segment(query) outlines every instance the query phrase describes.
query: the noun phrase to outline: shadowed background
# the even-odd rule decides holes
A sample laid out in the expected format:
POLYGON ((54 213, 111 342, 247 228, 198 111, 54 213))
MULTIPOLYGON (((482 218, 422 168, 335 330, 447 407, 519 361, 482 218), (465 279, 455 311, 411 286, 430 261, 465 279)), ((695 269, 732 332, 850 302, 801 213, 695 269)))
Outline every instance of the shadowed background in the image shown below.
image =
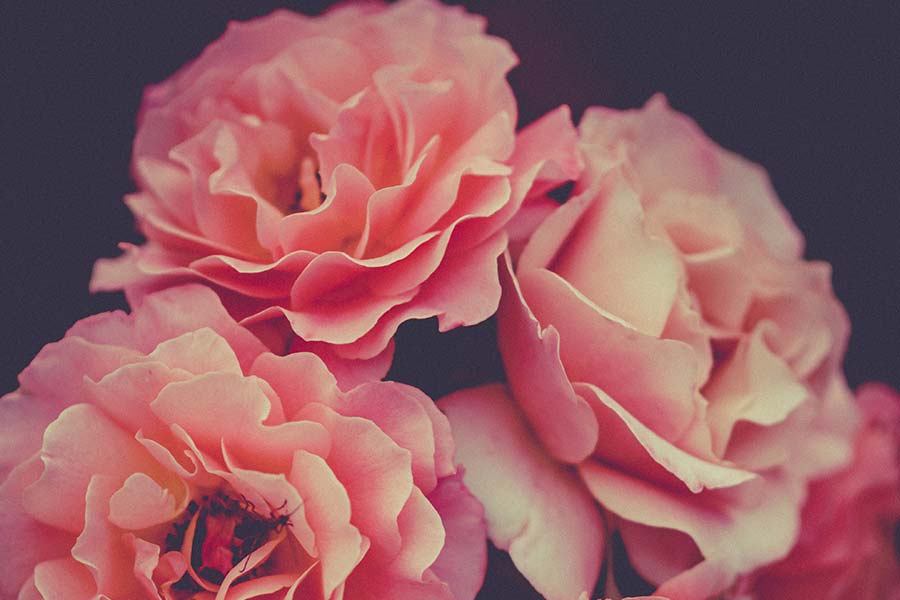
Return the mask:
MULTIPOLYGON (((796 2, 788 6, 665 6, 661 3, 637 7, 629 3, 528 1, 464 2, 489 18, 489 31, 509 40, 522 62, 509 77, 520 102, 520 126, 562 103, 571 104, 576 120, 591 103, 621 108, 639 106, 656 91, 666 92, 673 107, 692 116, 715 141, 767 167, 779 195, 807 239, 807 257, 833 263, 835 292, 847 307, 854 326, 845 368, 852 386, 874 378, 899 386, 900 245, 897 238, 900 188, 900 3, 828 9, 796 2)), ((121 197, 134 189, 127 170, 141 88, 165 78, 223 32, 227 20, 252 18, 282 5, 309 13, 319 12, 331 2, 224 2, 158 2, 138 8, 116 3, 71 3, 53 7, 24 3, 3 8, 4 33, 0 42, 3 112, 0 193, 0 282, 3 295, 0 393, 14 389, 17 374, 45 343, 59 339, 75 319, 125 305, 120 295, 89 296, 86 285, 96 257, 117 255, 116 242, 139 240, 121 197)), ((433 396, 496 377, 500 366, 491 346, 492 324, 435 338, 433 322, 404 326, 393 377, 422 387, 433 396)), ((502 577, 490 580, 482 598, 527 598, 527 585, 502 577)), ((499 559, 497 572, 510 568, 499 559)))

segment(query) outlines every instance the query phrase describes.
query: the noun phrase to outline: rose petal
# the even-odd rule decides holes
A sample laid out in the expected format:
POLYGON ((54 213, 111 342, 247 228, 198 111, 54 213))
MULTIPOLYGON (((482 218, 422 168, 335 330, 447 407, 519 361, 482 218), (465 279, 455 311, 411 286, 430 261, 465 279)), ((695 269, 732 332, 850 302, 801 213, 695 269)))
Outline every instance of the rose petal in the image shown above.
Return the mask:
POLYGON ((551 600, 572 599, 584 590, 593 588, 600 571, 604 536, 603 523, 598 509, 580 483, 560 465, 549 460, 532 437, 503 387, 494 385, 457 392, 439 400, 439 407, 448 415, 457 445, 457 458, 465 468, 464 479, 466 485, 484 506, 489 535, 493 543, 501 549, 508 549, 513 562, 538 591, 551 600))
POLYGON ((589 405, 574 392, 560 358, 559 337, 555 328, 541 326, 526 303, 518 284, 511 272, 509 258, 505 257, 501 264, 501 281, 504 292, 498 312, 498 341, 511 390, 519 405, 540 439, 552 456, 562 461, 575 463, 587 457, 593 450, 597 440, 598 426, 589 405))
POLYGON ((437 576, 448 584, 456 600, 474 600, 483 583, 487 567, 486 526, 482 504, 468 491, 462 481, 462 475, 457 474, 442 479, 435 490, 429 494, 428 499, 440 515, 446 535, 443 547, 431 568, 437 576))

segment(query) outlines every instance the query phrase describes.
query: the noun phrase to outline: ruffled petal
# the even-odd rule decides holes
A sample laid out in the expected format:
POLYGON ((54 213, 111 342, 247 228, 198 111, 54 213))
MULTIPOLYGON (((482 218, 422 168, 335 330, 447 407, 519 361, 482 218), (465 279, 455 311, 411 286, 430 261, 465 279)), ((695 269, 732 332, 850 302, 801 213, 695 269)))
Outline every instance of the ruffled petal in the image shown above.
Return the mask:
POLYGON ((536 443, 503 387, 494 385, 457 392, 440 400, 438 404, 448 417, 457 443, 457 458, 463 466, 465 484, 484 506, 489 536, 497 547, 508 550, 514 563, 537 590, 550 600, 568 600, 593 587, 599 574, 604 544, 604 529, 599 510, 581 484, 562 466, 551 461, 536 443))

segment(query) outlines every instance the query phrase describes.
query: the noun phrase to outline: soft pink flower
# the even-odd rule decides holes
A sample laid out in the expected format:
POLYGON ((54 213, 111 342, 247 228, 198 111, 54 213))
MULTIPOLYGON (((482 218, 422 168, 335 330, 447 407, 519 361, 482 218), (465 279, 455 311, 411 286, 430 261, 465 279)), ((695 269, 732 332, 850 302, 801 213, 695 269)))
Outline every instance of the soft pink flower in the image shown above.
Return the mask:
POLYGON ((889 387, 879 384, 868 384, 859 390, 858 399, 867 419, 856 439, 853 462, 843 470, 811 485, 808 499, 803 509, 801 531, 798 543, 787 558, 754 574, 747 587, 755 598, 838 600, 848 598, 856 600, 884 600, 900 598, 900 559, 894 546, 895 532, 900 520, 900 396, 889 387))
POLYGON ((795 541, 807 479, 836 469, 848 462, 857 414, 839 369, 849 326, 844 312, 831 291, 829 265, 801 260, 803 240, 777 199, 763 170, 712 143, 691 120, 670 110, 660 96, 638 111, 589 108, 579 127, 586 168, 569 200, 542 219, 518 255, 515 270, 504 260, 498 334, 509 386, 469 390, 441 401, 459 442, 458 455, 473 493, 484 502, 491 540, 509 552, 524 575, 549 598, 565 598, 555 585, 588 584, 598 576, 602 543, 586 536, 604 527, 599 512, 584 504, 588 491, 603 509, 607 527, 618 530, 635 570, 673 600, 706 598, 730 586, 738 575, 785 556, 795 541), (516 546, 537 531, 553 537, 555 531, 574 531, 579 562, 552 551, 540 562, 516 554, 516 546), (495 503, 499 488, 487 484, 495 476, 509 485, 502 493, 518 499, 523 517, 510 521, 495 503), (538 468, 554 476, 517 477, 538 468), (529 453, 515 456, 509 449, 530 446, 529 453), (516 440, 501 445, 492 440, 504 435, 516 440))
POLYGON ((7 540, 0 547, 0 597, 87 599, 283 598, 326 599, 473 599, 481 584, 487 562, 482 507, 465 489, 452 461, 453 446, 447 421, 424 394, 409 386, 388 382, 365 383, 344 393, 319 358, 309 352, 277 357, 230 318, 213 292, 201 286, 184 286, 152 294, 131 316, 117 311, 79 321, 60 342, 47 345, 20 376, 20 389, 0 399, 0 525, 7 540))
MULTIPOLYGON (((97 262, 92 290, 125 290, 133 304, 148 291, 186 280, 199 280, 214 287, 231 314, 250 327, 276 324, 302 338, 299 348, 314 350, 330 364, 343 359, 368 359, 390 352, 390 340, 401 322, 438 316, 441 331, 482 321, 495 313, 500 295, 496 260, 508 244, 504 226, 515 213, 532 185, 561 183, 580 167, 567 108, 558 109, 516 137, 517 106, 505 76, 518 60, 505 41, 485 34, 485 19, 431 0, 403 0, 394 4, 348 4, 314 18, 283 11, 246 23, 234 23, 198 59, 144 94, 133 153, 133 170, 139 189, 126 200, 148 242, 139 246, 123 244, 124 256, 97 262)), ((390 360, 379 362, 382 376, 390 360)))

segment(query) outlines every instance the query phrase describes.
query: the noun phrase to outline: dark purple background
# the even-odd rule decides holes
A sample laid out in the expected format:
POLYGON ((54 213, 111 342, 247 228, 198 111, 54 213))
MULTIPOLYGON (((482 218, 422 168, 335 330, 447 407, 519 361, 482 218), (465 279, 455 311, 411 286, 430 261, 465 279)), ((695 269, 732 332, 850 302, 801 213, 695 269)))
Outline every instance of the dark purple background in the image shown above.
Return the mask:
MULTIPOLYGON (((898 356, 900 253, 897 238, 900 173, 900 3, 831 8, 803 3, 752 7, 693 3, 689 8, 650 3, 638 8, 625 3, 547 1, 465 2, 489 18, 491 32, 508 39, 522 60, 510 79, 519 99, 522 125, 562 103, 570 103, 577 117, 591 103, 634 108, 658 90, 667 93, 673 106, 693 116, 716 141, 766 166, 782 199, 807 236, 807 256, 834 264, 834 285, 855 323, 846 364, 851 385, 873 378, 900 385, 898 356)), ((123 3, 22 3, 4 8, 0 55, 3 91, 0 262, 3 295, 0 392, 15 388, 15 376, 44 343, 58 339, 73 320, 121 305, 119 296, 90 297, 87 285, 93 259, 117 254, 116 241, 138 239, 120 197, 132 189, 127 167, 141 87, 166 77, 221 33, 227 21, 261 15, 286 2, 209 2, 158 2, 135 9, 123 3)), ((422 334, 433 330, 429 323, 404 328, 395 375, 439 395, 450 386, 489 378, 497 363, 457 349, 490 339, 490 326, 423 341, 422 334)), ((497 579, 484 598, 523 597, 497 579)), ((329 2, 286 4, 306 12, 317 12, 329 2)))

